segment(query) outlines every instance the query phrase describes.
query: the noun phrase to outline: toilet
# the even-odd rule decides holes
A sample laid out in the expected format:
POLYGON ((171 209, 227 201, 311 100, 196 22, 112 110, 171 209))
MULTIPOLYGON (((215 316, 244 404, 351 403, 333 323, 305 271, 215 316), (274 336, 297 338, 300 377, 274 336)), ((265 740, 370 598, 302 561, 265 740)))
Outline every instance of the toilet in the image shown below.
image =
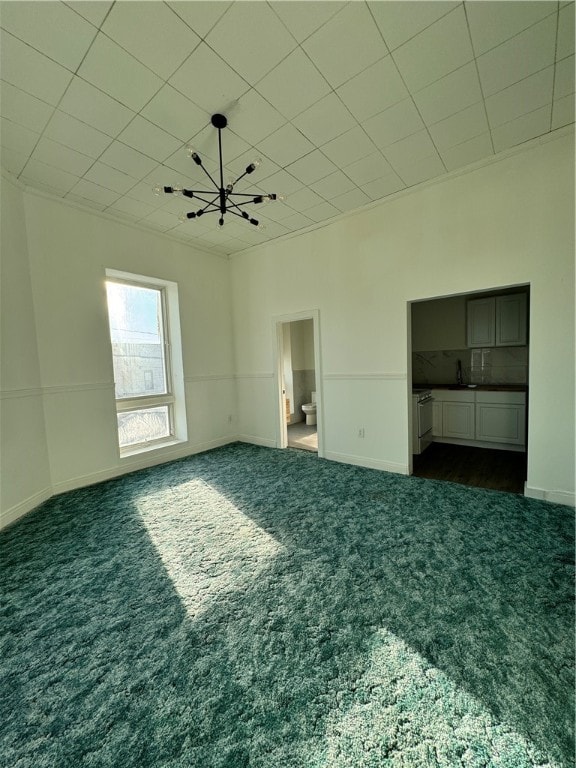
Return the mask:
POLYGON ((317 425, 317 417, 316 392, 311 392, 311 396, 312 402, 302 405, 302 410, 306 417, 306 425, 317 425))

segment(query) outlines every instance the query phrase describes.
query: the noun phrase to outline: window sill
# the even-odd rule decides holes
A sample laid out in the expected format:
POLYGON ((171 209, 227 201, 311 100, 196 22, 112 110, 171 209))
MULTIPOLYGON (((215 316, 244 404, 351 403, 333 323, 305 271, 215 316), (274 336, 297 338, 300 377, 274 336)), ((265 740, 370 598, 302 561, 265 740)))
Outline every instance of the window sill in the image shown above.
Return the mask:
POLYGON ((120 449, 120 460, 143 454, 147 454, 156 451, 161 451, 172 446, 183 445, 187 443, 187 440, 177 439, 172 439, 146 446, 140 446, 133 448, 120 449))

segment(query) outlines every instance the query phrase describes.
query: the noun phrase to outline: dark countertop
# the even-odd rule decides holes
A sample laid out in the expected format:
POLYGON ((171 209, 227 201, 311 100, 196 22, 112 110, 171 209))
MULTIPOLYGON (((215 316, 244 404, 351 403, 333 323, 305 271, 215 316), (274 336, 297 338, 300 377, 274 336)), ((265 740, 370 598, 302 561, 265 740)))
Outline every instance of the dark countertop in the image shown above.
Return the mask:
POLYGON ((438 389, 480 391, 499 391, 522 392, 528 392, 528 385, 518 384, 480 384, 471 387, 467 385, 447 384, 429 384, 413 383, 413 388, 432 389, 438 389))

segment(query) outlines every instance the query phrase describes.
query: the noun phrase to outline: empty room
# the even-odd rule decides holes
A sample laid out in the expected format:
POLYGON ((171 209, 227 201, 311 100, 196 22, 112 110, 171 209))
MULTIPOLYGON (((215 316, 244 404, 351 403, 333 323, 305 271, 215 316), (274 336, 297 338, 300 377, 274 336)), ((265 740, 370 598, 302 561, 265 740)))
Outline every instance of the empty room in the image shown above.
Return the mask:
POLYGON ((28 768, 574 768, 575 247, 574 144, 574 2, 543 0, 351 0, 148 0, 0 0, 1 233, 0 520, 0 765, 28 768))

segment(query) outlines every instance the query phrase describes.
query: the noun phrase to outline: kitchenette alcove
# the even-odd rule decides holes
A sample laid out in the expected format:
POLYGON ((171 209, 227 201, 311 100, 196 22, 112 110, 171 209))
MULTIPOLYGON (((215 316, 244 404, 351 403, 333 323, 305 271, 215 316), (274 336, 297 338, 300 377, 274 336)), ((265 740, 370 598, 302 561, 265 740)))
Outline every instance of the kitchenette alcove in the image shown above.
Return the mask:
POLYGON ((415 302, 411 306, 412 432, 413 475, 523 494, 526 476, 527 458, 529 343, 529 286, 524 285, 415 302))

